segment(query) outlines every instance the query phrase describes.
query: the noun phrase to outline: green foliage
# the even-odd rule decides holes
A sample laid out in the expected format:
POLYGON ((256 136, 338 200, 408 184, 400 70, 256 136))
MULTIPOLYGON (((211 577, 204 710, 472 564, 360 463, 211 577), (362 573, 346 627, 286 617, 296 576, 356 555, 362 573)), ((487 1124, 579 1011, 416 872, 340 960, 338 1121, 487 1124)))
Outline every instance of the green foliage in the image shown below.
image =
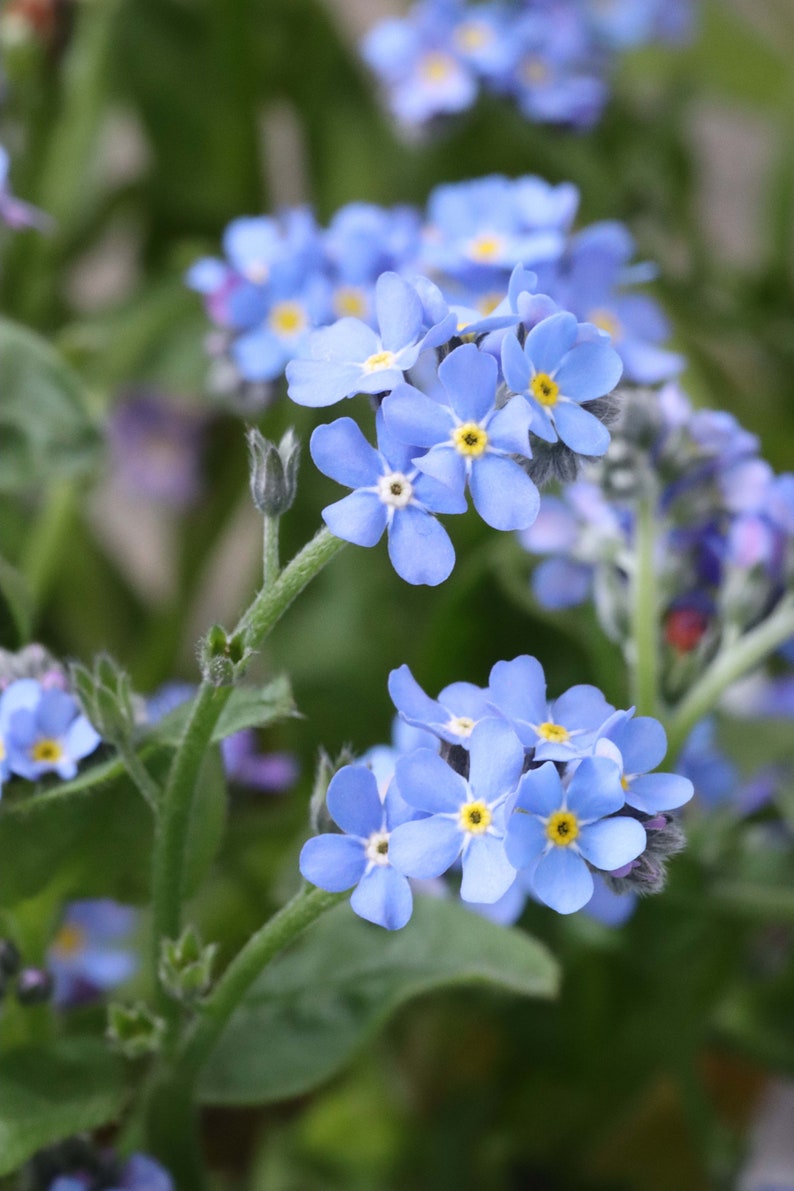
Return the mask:
POLYGON ((5 1056, 0 1067, 0 1176, 12 1173, 40 1148, 75 1133, 96 1128, 118 1117, 126 1100, 123 1063, 111 1055, 102 1041, 87 1036, 63 1039, 46 1050, 28 1049, 15 1051, 5 1056))
MULTIPOLYGON (((242 685, 235 688, 218 720, 211 739, 216 743, 238 731, 248 728, 264 727, 296 714, 288 678, 282 675, 262 687, 242 685)), ((149 737, 159 742, 174 745, 178 744, 190 714, 190 703, 185 703, 170 712, 152 728, 149 737)))
POLYGON ((32 596, 23 574, 0 556, 0 647, 14 649, 23 645, 29 640, 33 623, 32 596))
POLYGON ((522 997, 554 997, 558 980, 557 966, 548 951, 525 932, 500 930, 456 902, 419 897, 409 929, 391 933, 357 919, 346 904, 325 915, 296 946, 266 969, 233 1017, 208 1066, 200 1088, 203 1101, 210 1104, 247 1104, 264 1103, 302 1094, 325 1082, 348 1062, 400 1006, 423 993, 454 985, 484 985, 522 997))

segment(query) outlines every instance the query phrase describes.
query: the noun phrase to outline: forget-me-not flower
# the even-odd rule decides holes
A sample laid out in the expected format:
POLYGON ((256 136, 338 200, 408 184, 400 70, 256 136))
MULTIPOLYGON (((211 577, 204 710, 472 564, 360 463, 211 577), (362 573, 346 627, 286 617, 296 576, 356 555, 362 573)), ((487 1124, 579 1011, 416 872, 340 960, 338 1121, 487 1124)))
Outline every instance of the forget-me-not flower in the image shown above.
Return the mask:
POLYGON ((72 696, 59 689, 43 690, 35 705, 21 707, 10 714, 6 736, 6 745, 11 771, 30 780, 37 780, 48 773, 55 772, 61 779, 68 780, 76 775, 79 761, 96 749, 102 739, 80 710, 76 701, 72 696))
POLYGON ((137 912, 110 899, 72 901, 67 907, 64 917, 48 952, 47 965, 54 978, 54 1001, 62 1006, 84 1003, 130 979, 139 964, 134 951, 125 943, 136 924, 137 912))
POLYGON ((390 672, 388 683, 389 694, 400 715, 407 724, 426 730, 449 744, 456 744, 468 748, 472 731, 478 721, 493 714, 489 706, 489 691, 468 682, 456 682, 448 685, 440 693, 437 700, 430 698, 417 683, 406 664, 390 672))
POLYGON ((645 716, 635 717, 631 711, 617 711, 604 727, 594 748, 595 755, 611 758, 618 767, 626 804, 646 814, 654 815, 658 812, 676 809, 690 800, 694 792, 693 784, 688 778, 674 773, 649 773, 661 763, 667 751, 667 739, 663 726, 654 718, 645 716))

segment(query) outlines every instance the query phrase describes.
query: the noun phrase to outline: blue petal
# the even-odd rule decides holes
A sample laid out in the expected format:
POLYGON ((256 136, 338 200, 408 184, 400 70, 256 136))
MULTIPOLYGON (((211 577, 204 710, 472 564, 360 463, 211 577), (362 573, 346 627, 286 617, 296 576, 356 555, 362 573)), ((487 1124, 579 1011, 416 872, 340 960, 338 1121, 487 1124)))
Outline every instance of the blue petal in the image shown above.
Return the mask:
POLYGON ((450 488, 457 493, 465 491, 466 475, 466 464, 464 458, 452 447, 436 446, 425 455, 414 460, 415 465, 421 472, 432 477, 450 488))
POLYGON ((359 364, 341 363, 330 364, 317 360, 296 359, 289 362, 286 369, 289 397, 299 405, 317 408, 331 405, 358 392, 358 386, 363 374, 359 364))
POLYGON ((470 765, 469 782, 476 798, 492 802, 505 793, 512 792, 520 777, 524 761, 524 749, 511 727, 499 719, 486 719, 475 725, 470 738, 470 765))
POLYGON ((542 320, 529 333, 525 342, 524 351, 535 372, 554 374, 562 358, 574 345, 578 329, 577 320, 573 314, 566 312, 560 312, 542 320))
POLYGON ((394 705, 408 723, 422 726, 446 719, 445 709, 437 702, 429 697, 415 680, 408 666, 404 664, 390 673, 388 679, 388 691, 394 705))
POLYGON ((504 531, 526 529, 535 521, 540 505, 540 497, 535 484, 514 460, 494 454, 487 453, 474 462, 470 482, 470 489, 475 507, 485 522, 493 528, 504 531))
POLYGON ((611 436, 605 425, 592 414, 571 401, 561 401, 555 406, 554 415, 557 432, 561 440, 576 453, 589 456, 600 456, 605 453, 611 440, 611 436))
POLYGON ((494 406, 498 374, 497 362, 490 355, 480 352, 474 344, 465 344, 451 352, 439 366, 438 375, 447 393, 450 405, 462 420, 480 422, 494 406))
POLYGON ((629 784, 629 788, 626 793, 626 802, 637 809, 649 814, 678 808, 690 800, 694 793, 694 786, 690 780, 679 775, 667 773, 652 773, 633 779, 629 784))
POLYGON ((465 513, 468 508, 465 492, 465 487, 456 490, 429 475, 420 474, 412 481, 416 500, 432 512, 448 514, 458 514, 465 513))
POLYGON ((623 367, 620 357, 614 349, 605 343, 586 342, 575 346, 564 358, 556 374, 555 378, 562 394, 580 403, 596 399, 610 393, 618 383, 622 375, 623 367))
POLYGON ((647 842, 645 829, 636 819, 625 816, 619 816, 614 818, 604 819, 583 827, 577 840, 581 853, 595 867, 603 871, 611 871, 619 868, 637 858, 644 850, 647 842))
POLYGON ((505 841, 506 855, 516 869, 527 868, 534 864, 544 852, 549 842, 544 826, 540 819, 534 814, 515 813, 509 816, 505 841))
POLYGON ((87 756, 95 750, 101 742, 101 738, 99 734, 90 723, 85 716, 78 715, 67 730, 63 739, 64 752, 73 760, 79 760, 87 756))
POLYGON ((314 430, 310 442, 310 454, 317 468, 324 474, 339 483, 354 489, 376 485, 383 471, 380 455, 367 441, 359 427, 352 419, 345 417, 328 424, 321 425, 314 430))
POLYGON ((539 862, 533 873, 533 888, 539 899, 561 914, 570 914, 582 908, 591 898, 594 887, 593 878, 584 860, 569 848, 553 847, 539 862))
POLYGON ((546 818, 560 809, 564 802, 562 785, 556 766, 551 762, 544 762, 539 768, 530 770, 521 778, 514 807, 546 818))
POLYGON ((462 834, 454 820, 436 815, 429 818, 402 824, 394 829, 389 839, 389 857, 392 865, 401 873, 419 879, 428 879, 439 876, 452 866, 460 853, 463 842, 462 834))
POLYGON ((453 417, 449 409, 408 384, 399 384, 384 400, 381 408, 387 428, 399 441, 418 447, 429 448, 438 443, 447 442, 450 438, 453 425, 453 417))
POLYGON ((509 334, 504 337, 502 348, 502 367, 505 380, 508 386, 514 393, 522 394, 528 390, 531 371, 529 362, 517 338, 513 334, 509 334))
POLYGON ((570 730, 583 728, 594 733, 614 711, 613 705, 609 704, 600 690, 591 684, 578 684, 569 689, 553 703, 554 721, 563 725, 570 730))
POLYGON ((231 345, 231 355, 242 376, 248 381, 272 381, 282 372, 289 353, 273 333, 262 327, 239 336, 231 345))
POLYGON ((423 585, 435 586, 447 579, 455 565, 455 552, 447 532, 432 514, 412 505, 408 505, 403 509, 396 511, 389 527, 388 538, 389 555, 395 570, 405 581, 414 585, 423 585))
MULTIPOLYGON (((495 664, 490 672, 489 686, 495 706, 511 720, 533 723, 543 722, 547 718, 546 681, 542 666, 537 659, 528 655, 522 655, 510 661, 501 661, 495 664)), ((531 736, 534 743, 535 732, 531 736)))
POLYGON ((667 740, 665 730, 659 721, 651 717, 644 716, 624 721, 607 733, 619 749, 623 759, 625 771, 629 774, 640 774, 656 768, 663 760, 667 750, 667 740))
POLYGON ((476 721, 490 714, 488 701, 490 692, 464 680, 448 684, 439 694, 439 704, 448 709, 456 716, 466 716, 476 721))
POLYGON ((604 757, 587 757, 579 765, 568 788, 567 805, 581 821, 595 820, 620 810, 625 802, 625 795, 621 783, 621 773, 619 767, 611 759, 604 757))
POLYGON ((427 749, 419 749, 398 760, 395 771, 398 787, 403 798, 414 807, 434 813, 456 813, 467 798, 467 785, 463 778, 452 770, 438 755, 427 749))
POLYGON ((401 929, 409 921, 412 911, 412 895, 409 883, 406 877, 390 866, 374 866, 362 879, 352 895, 350 904, 355 913, 362 918, 391 930, 401 929))
POLYGON ((534 417, 534 412, 528 402, 522 396, 515 396, 489 420, 487 427, 489 442, 495 449, 530 457, 529 430, 534 417))
POLYGON ((329 785, 326 797, 328 810, 335 823, 346 833, 366 838, 382 829, 384 817, 383 805, 380 798, 376 778, 368 766, 350 765, 342 768, 334 775, 329 785))
POLYGON ((493 903, 503 896, 515 881, 516 872, 505 852, 503 840, 493 835, 485 834, 478 837, 473 837, 463 855, 462 862, 462 878, 460 895, 463 900, 469 902, 493 903))
POLYGON ((349 835, 323 834, 309 839, 304 845, 300 855, 299 864, 300 871, 304 878, 319 887, 331 892, 342 892, 357 884, 366 869, 367 863, 362 843, 349 835))
POLYGON ((44 691, 36 710, 36 721, 41 734, 50 738, 58 738, 64 735, 72 721, 78 713, 78 708, 75 700, 65 692, 57 689, 50 689, 44 691))
POLYGON ((423 317, 422 304, 415 290, 402 278, 396 273, 389 272, 379 275, 375 289, 375 308, 384 349, 395 352, 416 340, 422 327, 423 317))
POLYGON ((532 589, 536 599, 545 608, 555 610, 574 607, 582 603, 589 597, 593 581, 593 567, 578 563, 562 558, 555 558, 544 561, 532 573, 532 589))
POLYGON ((374 546, 379 540, 387 524, 388 517, 386 507, 375 493, 359 490, 323 509, 322 516, 331 533, 344 540, 360 546, 369 547, 374 546))

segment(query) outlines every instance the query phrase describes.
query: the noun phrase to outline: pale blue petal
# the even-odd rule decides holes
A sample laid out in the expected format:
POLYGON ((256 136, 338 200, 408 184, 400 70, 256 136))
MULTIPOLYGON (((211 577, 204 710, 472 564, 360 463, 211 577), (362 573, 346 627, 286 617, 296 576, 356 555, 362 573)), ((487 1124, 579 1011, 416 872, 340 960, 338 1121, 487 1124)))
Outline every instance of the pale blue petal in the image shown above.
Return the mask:
POLYGON ((424 456, 414 459, 415 466, 423 473, 430 476, 458 493, 463 492, 465 488, 466 478, 466 466, 464 458, 453 447, 439 446, 433 448, 424 456))
POLYGON ((554 847, 540 860, 533 873, 533 889, 540 900, 561 914, 570 914, 582 908, 591 898, 594 887, 593 878, 583 859, 569 848, 554 847))
POLYGON ((461 898, 467 902, 493 903, 503 896, 515 881, 516 871, 506 856, 503 840, 493 835, 485 834, 472 838, 462 857, 462 879, 460 893, 461 898))
POLYGON ((529 442, 529 429, 534 417, 534 412, 528 402, 522 396, 517 396, 512 399, 490 419, 487 425, 489 444, 496 449, 528 457, 532 456, 529 442))
POLYGON ((333 834, 323 834, 309 839, 304 845, 300 855, 299 866, 302 876, 311 883, 330 892, 343 892, 358 883, 366 868, 367 863, 363 846, 360 841, 350 836, 333 834))
POLYGON ((263 328, 258 328, 239 336, 231 345, 230 354, 240 373, 245 379, 253 382, 274 380, 282 371, 290 353, 272 332, 263 328))
POLYGON ((476 798, 491 802, 514 789, 522 772, 524 760, 524 748, 511 727, 500 719, 486 719, 474 726, 469 742, 470 760, 469 783, 476 798))
POLYGON ((592 414, 571 401, 560 401, 555 407, 554 414, 556 427, 559 437, 570 449, 579 454, 590 456, 600 456, 605 453, 611 440, 610 433, 604 424, 592 414))
POLYGON ((299 405, 317 408, 331 405, 346 397, 358 393, 358 386, 363 374, 360 365, 347 363, 331 364, 316 360, 295 359, 289 362, 286 369, 289 397, 299 405))
POLYGON ((439 756, 428 749, 419 749, 398 760, 395 771, 398 787, 403 798, 416 808, 434 813, 457 813, 467 797, 467 786, 465 780, 451 769, 439 756))
POLYGON ((51 738, 59 738, 65 733, 69 725, 79 711, 76 702, 67 692, 56 689, 44 690, 36 710, 36 721, 42 735, 51 738))
POLYGON ((528 390, 531 372, 529 362, 516 336, 508 333, 504 338, 502 346, 502 367, 505 380, 508 386, 514 393, 522 394, 528 390))
POLYGON ((344 766, 331 778, 326 797, 327 808, 335 823, 346 833, 365 838, 382 830, 384 815, 383 805, 380 799, 376 777, 368 767, 358 765, 344 766))
POLYGON ((555 378, 562 394, 580 403, 600 398, 613 390, 621 378, 623 367, 620 355, 606 343, 586 342, 574 347, 563 360, 556 374, 555 378))
POLYGON ((533 412, 533 417, 530 429, 532 433, 546 442, 555 443, 558 439, 558 435, 553 421, 545 409, 537 402, 531 398, 529 402, 533 412))
POLYGON ((534 864, 544 852, 549 842, 544 825, 536 815, 517 812, 509 816, 505 841, 506 855, 516 869, 526 868, 534 864))
POLYGON ((454 423, 451 411, 409 384, 400 384, 384 400, 381 408, 386 425, 390 433, 401 442, 430 449, 434 444, 449 441, 454 423))
POLYGON ((582 854, 595 867, 603 871, 613 871, 635 859, 644 851, 647 842, 645 828, 635 819, 624 815, 613 818, 605 819, 582 828, 577 843, 582 854))
POLYGON ((556 370, 562 358, 573 346, 576 340, 578 325, 574 315, 567 312, 560 312, 542 320, 529 333, 525 342, 524 351, 533 368, 533 373, 540 372, 551 374, 556 370))
POLYGON ((366 873, 351 896, 350 904, 355 913, 362 918, 391 930, 401 929, 409 921, 412 911, 412 895, 409 883, 406 877, 390 866, 376 866, 366 873))
POLYGON ((67 730, 63 739, 64 750, 72 760, 79 760, 87 756, 95 750, 101 742, 101 737, 84 715, 78 715, 67 730))
POLYGON ((497 362, 490 355, 483 353, 473 344, 466 344, 452 351, 439 366, 438 375, 448 395, 450 404, 462 420, 480 422, 494 406, 498 374, 497 362))
POLYGON ((592 684, 577 684, 569 689, 553 703, 554 722, 564 725, 568 730, 585 728, 589 731, 594 731, 601 727, 615 709, 605 698, 602 692, 592 684))
POLYGON ((415 290, 402 278, 393 271, 379 275, 375 289, 375 308, 384 350, 395 352, 417 339, 423 323, 423 309, 422 304, 415 290))
POLYGON ((617 746, 622 756, 625 770, 629 774, 640 774, 656 768, 663 760, 667 750, 667 740, 665 730, 659 721, 651 717, 643 716, 625 720, 606 733, 617 746))
POLYGON ((533 572, 531 581, 533 593, 538 601, 544 608, 555 610, 574 607, 582 603, 589 597, 593 581, 593 567, 573 562, 563 558, 554 558, 543 561, 533 572))
POLYGON ((606 757, 587 757, 579 765, 568 788, 567 801, 568 808, 581 820, 586 821, 598 819, 620 810, 625 802, 625 795, 621 783, 621 771, 614 761, 606 757))
MULTIPOLYGON (((564 801, 562 786, 558 771, 552 762, 544 762, 539 768, 530 770, 520 779, 515 804, 516 810, 520 809, 547 818, 560 809, 564 801)), ((516 817, 510 820, 511 825, 516 817)))
POLYGON ((356 491, 322 510, 323 520, 333 535, 341 539, 360 546, 369 547, 374 546, 379 540, 387 524, 387 508, 375 493, 363 491, 356 491))
POLYGON ((310 452, 313 462, 322 473, 339 483, 354 489, 376 485, 383 471, 380 455, 366 439, 357 424, 350 418, 345 417, 328 424, 321 425, 314 430, 310 442, 310 452))
POLYGON ((448 514, 461 514, 467 511, 468 505, 465 493, 465 487, 455 490, 431 476, 420 473, 413 481, 414 495, 416 500, 433 512, 448 514))
POLYGON ((444 707, 427 695, 414 678, 408 666, 404 664, 390 673, 388 679, 388 690, 394 706, 409 723, 421 726, 447 719, 444 707))
POLYGON ((463 842, 462 834, 455 820, 435 815, 429 818, 398 825, 391 834, 389 844, 389 858, 394 868, 407 876, 419 879, 428 879, 439 876, 452 866, 460 853, 463 842))
MULTIPOLYGON (((528 655, 522 655, 510 661, 500 661, 493 666, 489 678, 489 687, 495 707, 511 720, 533 723, 543 722, 547 719, 546 682, 542 666, 537 659, 528 655)), ((532 732, 533 742, 536 735, 532 732)))
POLYGON ((679 775, 668 773, 652 773, 633 779, 629 784, 629 788, 626 793, 626 802, 637 809, 649 814, 676 809, 689 801, 695 792, 691 780, 679 775))
POLYGON ((447 532, 433 515, 411 504, 401 510, 396 510, 388 531, 388 551, 393 566, 398 575, 410 584, 435 586, 447 579, 455 565, 455 552, 447 532))
POLYGON ((540 498, 536 485, 514 460, 499 455, 486 453, 474 463, 470 480, 470 489, 474 505, 485 522, 493 528, 504 531, 527 529, 534 521, 540 508, 540 498))

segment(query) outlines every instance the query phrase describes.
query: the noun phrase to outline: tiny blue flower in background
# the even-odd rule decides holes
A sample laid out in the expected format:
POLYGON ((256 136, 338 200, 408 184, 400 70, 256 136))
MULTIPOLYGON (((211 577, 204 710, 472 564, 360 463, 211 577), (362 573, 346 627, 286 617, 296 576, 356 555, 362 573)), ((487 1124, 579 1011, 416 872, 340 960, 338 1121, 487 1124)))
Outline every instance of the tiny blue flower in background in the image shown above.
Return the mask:
POLYGON ((130 495, 178 508, 186 508, 195 503, 202 491, 201 455, 208 423, 207 415, 198 410, 178 403, 163 395, 145 392, 133 392, 123 397, 111 412, 107 427, 112 459, 111 479, 130 495))
POLYGON ((580 328, 574 315, 563 311, 543 320, 528 333, 523 349, 514 336, 506 335, 502 348, 502 363, 506 381, 513 392, 525 395, 534 412, 531 431, 548 442, 555 442, 558 437, 572 450, 583 455, 597 456, 605 453, 611 437, 603 423, 590 412, 581 408, 581 403, 593 401, 611 392, 620 379, 622 366, 619 356, 606 342, 580 341, 580 328))
MULTIPOLYGON (((168 1172, 153 1159, 143 1154, 134 1154, 122 1164, 117 1163, 112 1153, 105 1156, 105 1164, 113 1171, 107 1177, 113 1180, 111 1184, 102 1176, 101 1186, 104 1191, 174 1191, 174 1183, 168 1172)), ((48 1186, 46 1191, 91 1191, 100 1184, 95 1181, 95 1174, 87 1168, 74 1170, 70 1163, 70 1173, 58 1175, 48 1186)))
POLYGON ((37 704, 24 706, 11 712, 6 731, 6 747, 11 772, 34 781, 49 773, 54 773, 66 781, 76 776, 79 761, 94 751, 101 742, 100 736, 79 709, 77 702, 72 696, 59 689, 42 690, 37 704))
POLYGON ((470 343, 453 350, 440 365, 437 373, 449 404, 443 404, 409 385, 400 385, 383 401, 382 412, 390 431, 402 442, 430 450, 413 460, 419 469, 462 497, 468 483, 476 510, 487 524, 499 530, 526 529, 536 518, 540 500, 537 488, 511 455, 530 456, 529 431, 532 414, 527 402, 516 398, 500 409, 496 409, 497 361, 470 343))
POLYGON ((283 793, 292 788, 299 777, 299 766, 295 756, 287 752, 263 753, 259 751, 255 729, 243 729, 223 739, 221 749, 225 772, 230 781, 246 787, 268 793, 283 793))
POLYGON ((595 755, 608 757, 618 766, 626 804, 646 814, 653 815, 660 811, 676 809, 690 800, 694 792, 693 784, 688 778, 672 773, 650 773, 665 757, 667 750, 666 734, 660 722, 651 717, 634 717, 631 711, 621 711, 616 713, 604 727, 595 747, 595 755))
POLYGON ((412 914, 412 896, 408 879, 392 865, 391 844, 394 829, 417 816, 417 812, 405 803, 393 783, 381 799, 375 774, 366 766, 346 766, 335 774, 328 787, 327 798, 328 812, 345 834, 324 834, 308 839, 301 852, 300 870, 305 879, 330 892, 341 892, 355 886, 350 905, 360 917, 391 930, 403 928, 412 914))
POLYGON ((523 776, 512 804, 515 811, 508 821, 506 848, 508 857, 516 868, 530 868, 533 890, 540 900, 562 914, 572 913, 586 905, 594 893, 594 881, 587 862, 602 871, 614 871, 638 857, 646 846, 646 831, 636 819, 615 814, 625 805, 619 771, 612 761, 605 758, 585 758, 577 768, 568 785, 564 785, 554 764, 547 762, 523 776))
POLYGON ((520 776, 524 761, 524 750, 512 730, 499 720, 485 720, 474 727, 470 741, 470 765, 468 781, 450 768, 437 754, 422 748, 397 762, 395 780, 404 799, 419 811, 427 812, 429 817, 405 823, 393 831, 390 848, 393 865, 411 877, 426 879, 442 875, 460 858, 462 867, 461 899, 469 902, 493 903, 499 900, 513 884, 516 874, 504 851, 505 805, 520 776))
POLYGON ((586 684, 575 685, 553 702, 547 701, 545 676, 541 665, 534 657, 523 655, 511 661, 499 661, 491 670, 489 681, 492 705, 511 725, 525 747, 534 749, 534 760, 568 761, 584 756, 589 753, 599 731, 615 710, 596 687, 586 684))
POLYGON ((135 928, 138 916, 135 910, 108 899, 73 901, 68 907, 48 952, 47 964, 54 978, 54 1001, 59 1006, 71 1006, 87 1002, 129 979, 138 968, 138 957, 128 944, 124 945, 135 928))
POLYGON ((458 682, 450 684, 441 691, 436 701, 432 699, 421 689, 406 664, 390 673, 388 683, 389 693, 396 708, 406 723, 430 732, 441 740, 468 748, 472 731, 477 722, 485 717, 493 714, 489 707, 489 691, 467 682, 458 682))
POLYGON ((504 89, 514 95, 523 114, 531 120, 586 128, 592 126, 600 117, 608 95, 607 86, 599 75, 602 68, 578 11, 569 5, 558 3, 528 13, 514 22, 511 32, 513 54, 512 69, 503 82, 504 89))
POLYGON ((429 476, 419 473, 411 459, 412 451, 388 435, 380 411, 377 418, 379 450, 372 448, 352 418, 343 418, 315 430, 309 443, 312 457, 319 470, 338 482, 355 489, 350 495, 323 509, 323 519, 333 535, 362 546, 373 547, 387 529, 390 559, 397 573, 409 583, 435 585, 444 581, 452 571, 455 560, 454 549, 446 531, 435 518, 434 513, 460 513, 466 511, 465 497, 429 476))

